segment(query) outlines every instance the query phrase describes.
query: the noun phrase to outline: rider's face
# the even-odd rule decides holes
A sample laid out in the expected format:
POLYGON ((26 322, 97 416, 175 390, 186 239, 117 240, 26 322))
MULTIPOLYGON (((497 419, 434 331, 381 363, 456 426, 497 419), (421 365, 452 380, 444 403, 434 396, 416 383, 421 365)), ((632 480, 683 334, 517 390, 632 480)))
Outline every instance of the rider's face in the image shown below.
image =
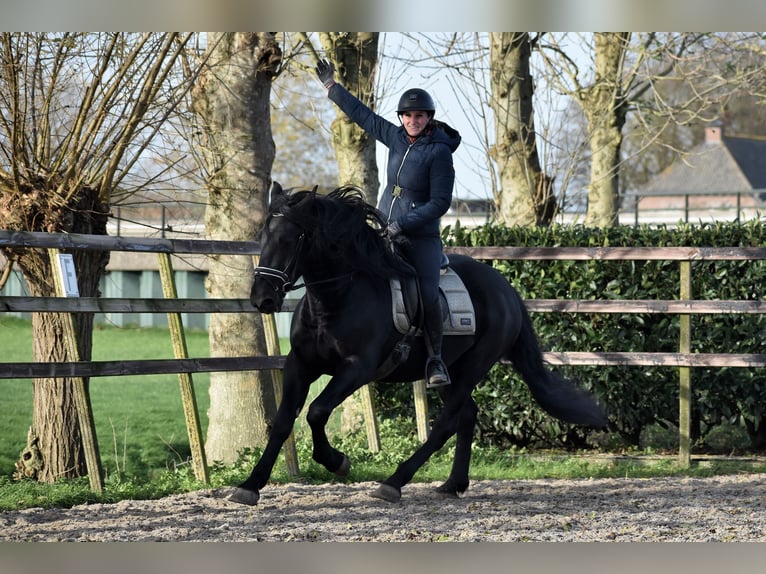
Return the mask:
POLYGON ((424 111, 406 111, 401 114, 401 121, 407 133, 410 137, 416 137, 420 135, 426 127, 430 118, 430 114, 424 111))

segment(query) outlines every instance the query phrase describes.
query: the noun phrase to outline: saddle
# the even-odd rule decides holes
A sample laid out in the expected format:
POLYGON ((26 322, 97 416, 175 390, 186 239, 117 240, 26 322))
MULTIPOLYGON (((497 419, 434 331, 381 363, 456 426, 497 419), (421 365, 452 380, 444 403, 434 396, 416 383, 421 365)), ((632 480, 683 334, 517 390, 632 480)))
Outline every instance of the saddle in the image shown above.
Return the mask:
MULTIPOLYGON (((393 319, 396 329, 403 337, 397 342, 392 351, 376 371, 374 380, 379 380, 389 374, 399 365, 406 361, 410 353, 412 336, 422 335, 422 330, 419 326, 422 322, 422 313, 416 276, 403 279, 390 279, 393 319)), ((439 289, 441 306, 444 319, 443 335, 471 335, 475 333, 475 317, 473 305, 468 292, 463 282, 454 270, 450 268, 447 256, 443 253, 439 289)))
MULTIPOLYGON (((463 282, 456 272, 449 265, 447 256, 443 255, 442 269, 439 284, 440 300, 444 321, 444 335, 471 335, 475 333, 475 321, 474 308, 468 292, 463 282)), ((420 304, 416 278, 409 277, 402 280, 398 279, 390 279, 391 284, 393 320, 397 330, 402 334, 422 334, 419 326, 413 331, 414 326, 420 324, 420 304)))

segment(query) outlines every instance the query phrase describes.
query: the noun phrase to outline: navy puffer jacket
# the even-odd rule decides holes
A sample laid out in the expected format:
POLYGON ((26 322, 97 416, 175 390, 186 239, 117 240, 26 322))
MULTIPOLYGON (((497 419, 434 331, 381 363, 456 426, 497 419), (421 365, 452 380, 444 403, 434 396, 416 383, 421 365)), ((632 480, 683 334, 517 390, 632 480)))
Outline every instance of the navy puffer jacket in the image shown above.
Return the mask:
POLYGON ((460 144, 461 136, 456 130, 442 122, 432 121, 426 131, 412 143, 403 126, 395 124, 376 114, 341 85, 336 83, 328 90, 328 96, 346 115, 366 132, 388 147, 389 153, 386 184, 378 206, 390 222, 397 221, 405 234, 412 236, 439 235, 439 219, 450 208, 455 177, 452 154, 460 144), (402 189, 399 195, 394 194, 394 187, 402 189))

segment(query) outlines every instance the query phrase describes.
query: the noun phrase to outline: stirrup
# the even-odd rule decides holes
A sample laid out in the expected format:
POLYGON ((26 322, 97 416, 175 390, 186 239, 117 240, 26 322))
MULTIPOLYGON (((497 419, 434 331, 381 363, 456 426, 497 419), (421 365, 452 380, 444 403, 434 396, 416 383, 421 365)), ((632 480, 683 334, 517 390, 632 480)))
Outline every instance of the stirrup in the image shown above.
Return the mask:
POLYGON ((449 385, 452 383, 451 382, 447 368, 443 361, 439 358, 429 358, 426 365, 426 388, 436 388, 449 385))

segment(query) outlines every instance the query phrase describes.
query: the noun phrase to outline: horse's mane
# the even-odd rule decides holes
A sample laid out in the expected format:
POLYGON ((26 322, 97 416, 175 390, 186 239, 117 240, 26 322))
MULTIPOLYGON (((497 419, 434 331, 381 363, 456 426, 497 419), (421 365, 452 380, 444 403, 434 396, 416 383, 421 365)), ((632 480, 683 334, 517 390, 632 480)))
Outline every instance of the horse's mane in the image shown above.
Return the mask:
POLYGON ((354 186, 342 186, 325 195, 319 194, 314 190, 291 191, 277 209, 281 214, 304 230, 307 235, 306 255, 314 260, 338 262, 356 272, 361 272, 384 278, 411 273, 411 268, 394 255, 385 237, 386 224, 384 215, 375 207, 366 202, 362 190, 354 186))

